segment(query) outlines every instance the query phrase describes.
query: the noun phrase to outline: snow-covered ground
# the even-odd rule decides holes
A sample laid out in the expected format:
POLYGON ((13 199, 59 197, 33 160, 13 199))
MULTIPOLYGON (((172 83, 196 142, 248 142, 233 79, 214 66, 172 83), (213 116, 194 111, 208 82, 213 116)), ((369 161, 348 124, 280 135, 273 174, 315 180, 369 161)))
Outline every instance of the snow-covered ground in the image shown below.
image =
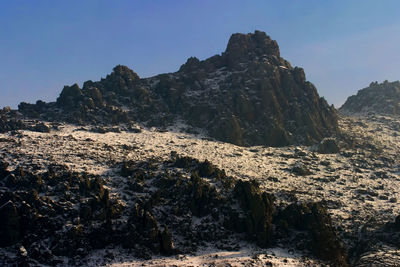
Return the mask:
POLYGON ((204 266, 230 266, 234 267, 245 266, 324 266, 321 263, 304 257, 300 254, 296 254, 292 251, 288 251, 284 249, 280 248, 269 249, 261 250, 254 247, 250 247, 239 251, 200 251, 195 254, 197 255, 178 255, 174 257, 161 257, 146 261, 140 260, 136 260, 120 263, 110 264, 107 266, 114 267, 147 266, 204 266))
MULTIPOLYGON (((400 119, 387 117, 359 118, 343 117, 340 121, 341 129, 357 141, 373 144, 375 148, 382 149, 382 153, 378 154, 367 149, 353 148, 344 149, 338 154, 320 154, 315 151, 315 147, 297 147, 293 146, 280 148, 264 147, 242 147, 211 140, 202 135, 194 135, 181 132, 182 125, 172 128, 165 132, 141 127, 142 132, 136 133, 123 131, 119 133, 110 132, 105 134, 90 132, 88 127, 81 127, 65 124, 50 133, 41 133, 28 131, 0 134, 0 155, 10 163, 11 168, 19 165, 44 168, 52 163, 64 164, 74 171, 83 171, 104 176, 109 180, 109 186, 112 194, 119 194, 118 175, 111 169, 124 160, 143 160, 151 158, 168 159, 172 151, 202 160, 206 159, 225 170, 227 174, 242 179, 257 179, 266 190, 276 195, 278 204, 296 199, 300 200, 325 201, 335 223, 347 237, 343 239, 349 243, 363 225, 372 221, 377 224, 393 220, 399 213, 400 189, 400 163, 397 157, 400 151, 400 119), (299 175, 292 171, 294 164, 302 164, 311 171, 310 175, 299 175)), ((132 260, 128 262, 121 261, 110 266, 133 266, 142 265, 168 266, 172 265, 195 266, 218 266, 223 263, 233 266, 268 266, 269 262, 274 266, 302 266, 317 265, 316 261, 307 260, 295 252, 290 253, 283 248, 261 251, 251 250, 244 250, 233 252, 200 251, 195 255, 188 255, 166 258, 158 258, 146 261, 132 260)))

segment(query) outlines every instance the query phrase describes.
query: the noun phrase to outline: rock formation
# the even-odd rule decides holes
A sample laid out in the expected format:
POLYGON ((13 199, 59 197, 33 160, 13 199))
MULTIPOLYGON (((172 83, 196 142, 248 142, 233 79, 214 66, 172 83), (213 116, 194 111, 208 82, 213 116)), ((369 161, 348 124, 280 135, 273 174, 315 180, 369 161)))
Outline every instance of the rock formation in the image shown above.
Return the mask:
POLYGON ((64 87, 56 103, 49 103, 41 106, 23 103, 18 107, 22 113, 29 115, 36 114, 48 120, 59 120, 76 123, 117 123, 133 121, 145 123, 149 126, 165 127, 171 125, 178 119, 184 120, 190 126, 204 129, 215 139, 243 146, 256 145, 282 146, 296 143, 301 144, 315 143, 338 132, 336 111, 324 99, 320 98, 315 87, 306 80, 303 69, 291 66, 289 62, 280 57, 278 44, 263 32, 257 31, 249 34, 232 34, 225 52, 202 61, 192 57, 175 72, 142 79, 127 67, 119 65, 114 68, 111 74, 97 82, 86 81, 82 89, 76 84, 64 87))
POLYGON ((342 114, 366 114, 371 113, 385 115, 400 115, 400 81, 390 82, 386 81, 382 82, 384 83, 373 82, 367 87, 358 91, 356 95, 350 96, 339 110, 342 114))
MULTIPOLYGON (((294 203, 276 210, 275 199, 273 195, 261 189, 256 181, 245 181, 226 175, 224 170, 217 167, 209 162, 171 154, 171 159, 164 161, 154 160, 121 162, 120 176, 126 194, 122 199, 109 187, 111 181, 85 172, 80 173, 70 172, 64 165, 55 165, 47 166, 48 170, 40 175, 19 167, 12 171, 7 171, 7 163, 0 159, 0 214, 2 219, 0 223, 0 248, 24 247, 26 261, 35 266, 40 264, 57 265, 69 257, 69 264, 75 266, 83 266, 91 252, 98 249, 124 248, 139 258, 149 259, 156 254, 168 255, 194 252, 208 242, 221 249, 233 250, 238 248, 238 243, 242 240, 253 242, 262 247, 267 247, 274 243, 287 241, 276 234, 282 227, 273 222, 285 221, 287 226, 284 231, 304 231, 310 235, 311 243, 307 250, 320 259, 346 266, 347 259, 339 238, 333 228, 331 218, 323 206, 315 203, 299 206, 294 203)), ((7 265, 14 260, 7 255, 0 263, 7 265)))

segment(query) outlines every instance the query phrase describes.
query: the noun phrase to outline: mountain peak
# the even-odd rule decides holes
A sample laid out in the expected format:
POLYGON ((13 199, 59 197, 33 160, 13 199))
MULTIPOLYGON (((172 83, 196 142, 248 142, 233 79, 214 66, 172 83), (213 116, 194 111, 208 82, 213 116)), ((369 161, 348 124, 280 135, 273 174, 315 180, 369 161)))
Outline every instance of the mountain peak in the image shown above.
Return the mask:
MULTIPOLYGON (((82 90, 75 86, 65 88, 57 102, 63 110, 57 117, 70 122, 110 123, 143 122, 148 126, 167 127, 171 125, 179 118, 189 125, 206 131, 209 136, 221 141, 233 143, 237 145, 259 145, 282 146, 292 144, 305 144, 318 142, 325 137, 337 133, 338 129, 336 111, 328 105, 324 99, 320 98, 315 87, 306 81, 303 69, 291 67, 289 62, 280 57, 278 44, 264 32, 256 31, 248 34, 236 33, 232 35, 224 53, 202 60, 193 57, 188 59, 177 72, 140 79, 138 75, 126 66, 119 65, 114 68, 112 73, 97 82, 86 81, 82 90)), ((23 106, 20 111, 24 114, 39 114, 44 118, 55 118, 54 113, 49 103, 49 109, 43 111, 39 105, 23 106)))
POLYGON ((232 34, 230 38, 225 52, 228 57, 232 59, 236 59, 244 57, 251 55, 255 56, 272 55, 278 57, 280 57, 279 47, 276 41, 271 39, 265 32, 259 31, 256 30, 254 33, 250 33, 246 34, 238 33, 232 34))

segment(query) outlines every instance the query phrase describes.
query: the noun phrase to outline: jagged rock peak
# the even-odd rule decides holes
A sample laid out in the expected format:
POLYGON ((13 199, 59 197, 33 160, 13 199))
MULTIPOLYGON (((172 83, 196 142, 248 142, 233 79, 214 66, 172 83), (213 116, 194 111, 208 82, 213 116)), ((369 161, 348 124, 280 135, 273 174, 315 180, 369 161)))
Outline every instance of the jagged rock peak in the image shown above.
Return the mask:
POLYGON ((360 114, 358 115, 373 113, 371 114, 390 115, 400 115, 400 81, 390 82, 386 80, 382 83, 372 82, 369 86, 358 91, 356 95, 350 96, 339 110, 343 114, 351 115, 352 114, 360 114))
POLYGON ((113 68, 113 72, 111 74, 107 75, 105 79, 101 79, 100 84, 95 85, 102 88, 101 91, 106 92, 114 92, 121 95, 126 95, 136 87, 140 79, 140 77, 134 71, 127 67, 122 65, 118 65, 113 68))
POLYGON ((191 57, 187 59, 186 63, 181 66, 180 69, 181 70, 192 71, 196 70, 198 66, 201 62, 197 57, 191 57))
POLYGON ((119 76, 133 80, 138 80, 139 78, 138 74, 136 73, 132 70, 126 66, 122 65, 118 65, 113 68, 113 72, 109 75, 114 76, 119 76))
POLYGON ((73 103, 76 99, 80 99, 83 95, 82 96, 82 92, 78 84, 77 85, 76 83, 71 86, 64 86, 64 87, 60 95, 57 99, 57 104, 62 105, 67 105, 73 103))
POLYGON ((263 55, 272 55, 278 57, 280 57, 279 47, 276 41, 271 39, 265 32, 259 31, 256 30, 254 33, 250 33, 246 34, 238 33, 232 34, 229 40, 225 53, 231 57, 233 56, 236 58, 238 58, 250 55, 262 56, 263 55))
POLYGON ((62 108, 62 113, 58 114, 35 105, 19 110, 24 114, 33 114, 32 110, 44 118, 63 120, 70 122, 122 123, 133 121, 144 122, 149 126, 166 127, 172 125, 177 118, 184 120, 189 126, 203 129, 212 137, 218 140, 239 145, 258 145, 281 146, 293 144, 309 144, 319 142, 324 138, 338 133, 338 128, 336 111, 320 98, 316 89, 305 77, 303 69, 291 66, 289 62, 279 56, 279 45, 262 31, 246 34, 232 34, 225 52, 202 61, 192 56, 177 72, 157 75, 153 77, 140 79, 138 75, 125 66, 119 65, 114 68, 112 73, 97 82, 89 81, 85 82, 82 91, 78 86, 65 87, 56 105, 62 108))

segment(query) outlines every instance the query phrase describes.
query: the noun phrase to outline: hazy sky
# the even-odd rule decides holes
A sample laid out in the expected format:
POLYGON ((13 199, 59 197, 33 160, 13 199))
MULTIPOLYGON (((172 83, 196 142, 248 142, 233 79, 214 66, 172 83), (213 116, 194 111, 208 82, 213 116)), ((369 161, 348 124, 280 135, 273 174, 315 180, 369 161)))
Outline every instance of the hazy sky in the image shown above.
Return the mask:
POLYGON ((132 0, 104 1, 98 0, 88 1, 82 0, 54 1, 10 0, 0 2, 0 106, 16 106, 20 101, 33 102, 39 99, 54 102, 64 85, 69 85, 76 82, 81 85, 86 80, 98 80, 111 72, 113 67, 118 64, 126 65, 143 77, 176 71, 191 55, 203 59, 224 51, 231 34, 237 32, 252 32, 257 29, 264 31, 279 43, 281 56, 290 61, 293 66, 302 66, 305 70, 307 79, 315 84, 321 96, 325 97, 330 104, 341 105, 348 96, 369 85, 371 81, 400 80, 400 0, 277 0, 243 1, 230 0, 172 1, 164 0, 154 1, 132 0))

